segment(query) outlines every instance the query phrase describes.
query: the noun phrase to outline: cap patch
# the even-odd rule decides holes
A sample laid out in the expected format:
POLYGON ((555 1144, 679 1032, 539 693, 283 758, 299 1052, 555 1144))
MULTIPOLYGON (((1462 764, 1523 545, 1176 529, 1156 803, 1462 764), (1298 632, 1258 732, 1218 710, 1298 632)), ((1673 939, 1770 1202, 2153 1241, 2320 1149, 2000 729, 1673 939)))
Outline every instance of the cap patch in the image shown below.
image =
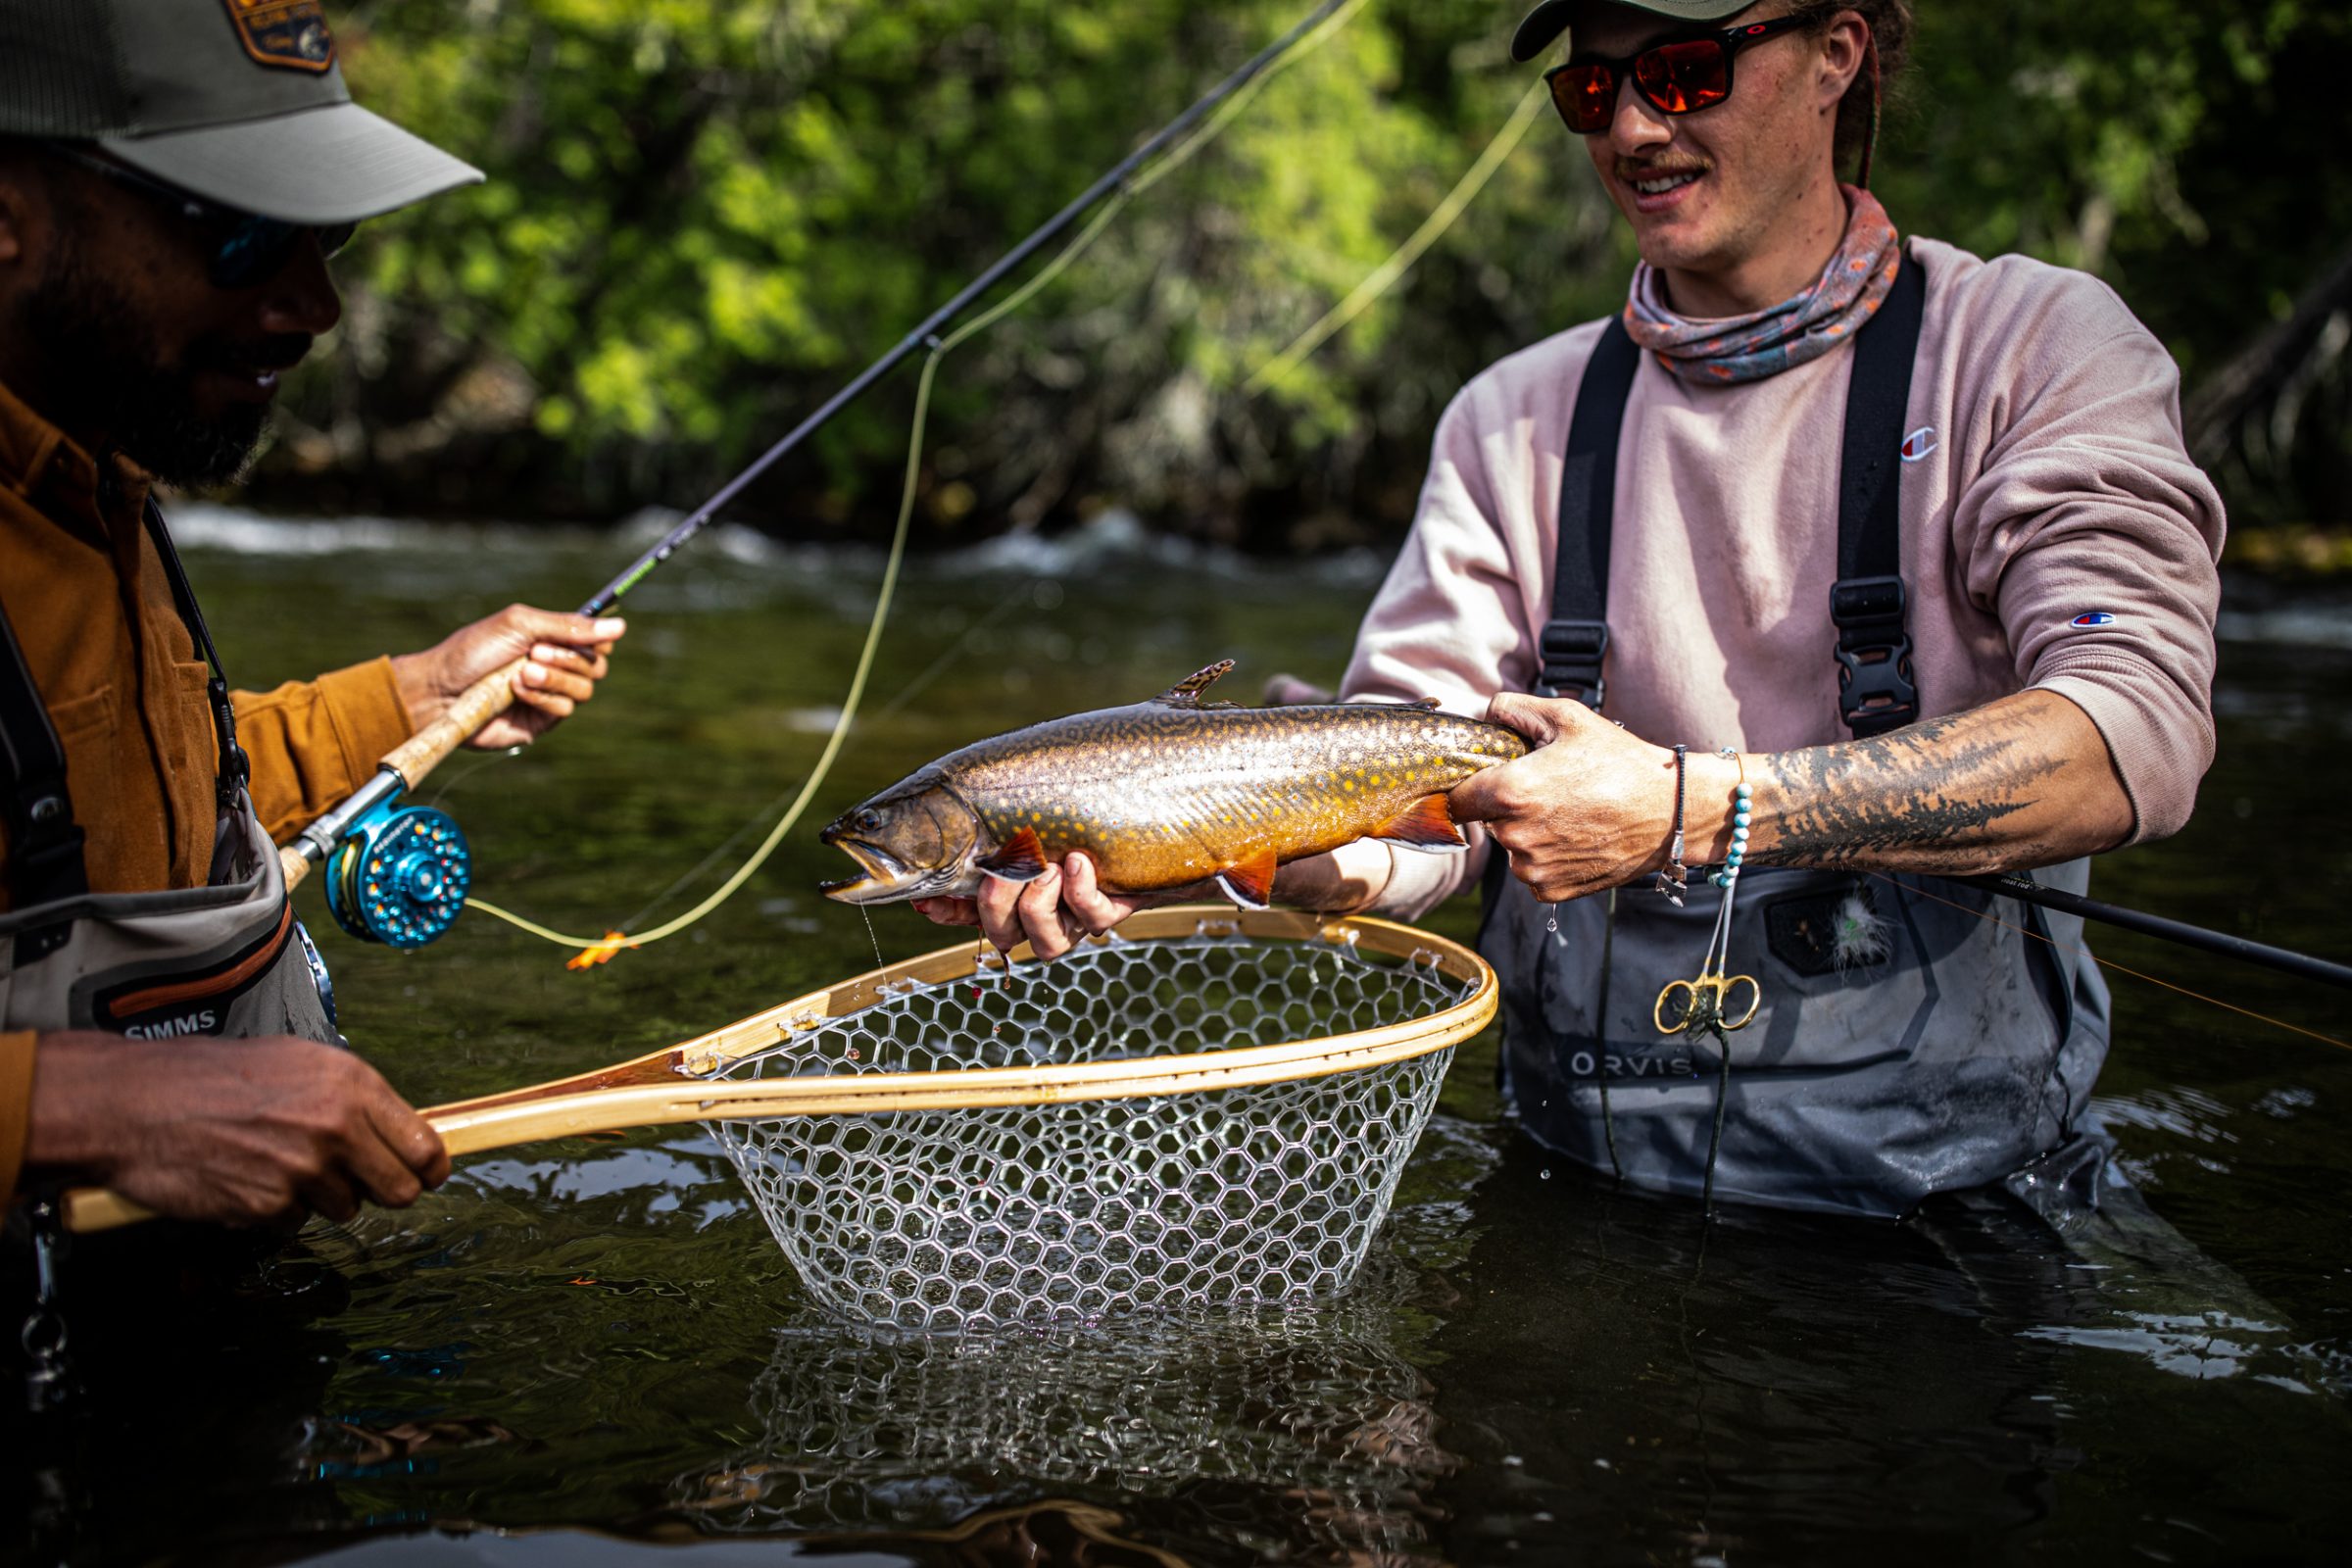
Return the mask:
POLYGON ((322 74, 335 64, 335 47, 319 0, 222 0, 248 53, 259 65, 322 74))

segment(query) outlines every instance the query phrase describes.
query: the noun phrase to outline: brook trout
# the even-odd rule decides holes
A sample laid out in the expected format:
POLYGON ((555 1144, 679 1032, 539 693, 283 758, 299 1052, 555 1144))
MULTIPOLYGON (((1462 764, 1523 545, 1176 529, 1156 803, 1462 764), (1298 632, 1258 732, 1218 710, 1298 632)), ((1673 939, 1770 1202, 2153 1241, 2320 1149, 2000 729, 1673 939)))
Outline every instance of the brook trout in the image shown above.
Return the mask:
POLYGON ((1150 702, 1059 718, 972 745, 941 759, 842 815, 820 834, 858 861, 861 874, 824 885, 828 897, 859 905, 975 893, 986 876, 1029 882, 1074 848, 1096 858, 1102 887, 1127 893, 1171 889, 1213 878, 1236 905, 1264 908, 1279 865, 1368 837, 1424 850, 1451 851, 1466 845, 1446 808, 1446 792, 1478 770, 1524 754, 1527 743, 1509 729, 1435 711, 1435 703, 1410 706, 1360 704, 1252 709, 1201 700, 1202 691, 1234 665, 1226 661, 1202 669, 1150 702))

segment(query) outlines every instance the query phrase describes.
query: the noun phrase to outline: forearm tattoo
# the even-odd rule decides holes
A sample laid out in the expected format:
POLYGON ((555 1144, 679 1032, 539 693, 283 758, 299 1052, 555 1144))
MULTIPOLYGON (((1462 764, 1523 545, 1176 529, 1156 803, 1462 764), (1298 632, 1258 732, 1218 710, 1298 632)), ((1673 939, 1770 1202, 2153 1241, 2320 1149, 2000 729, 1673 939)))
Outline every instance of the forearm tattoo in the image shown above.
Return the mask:
POLYGON ((1763 760, 1777 801, 1776 831, 1750 858, 1754 862, 1833 868, 1936 869, 1988 862, 1995 848, 2003 859, 2041 849, 2038 834, 2017 818, 2041 803, 2069 760, 2051 753, 2030 715, 1991 708, 1918 723, 1877 738, 1767 755, 1763 760))

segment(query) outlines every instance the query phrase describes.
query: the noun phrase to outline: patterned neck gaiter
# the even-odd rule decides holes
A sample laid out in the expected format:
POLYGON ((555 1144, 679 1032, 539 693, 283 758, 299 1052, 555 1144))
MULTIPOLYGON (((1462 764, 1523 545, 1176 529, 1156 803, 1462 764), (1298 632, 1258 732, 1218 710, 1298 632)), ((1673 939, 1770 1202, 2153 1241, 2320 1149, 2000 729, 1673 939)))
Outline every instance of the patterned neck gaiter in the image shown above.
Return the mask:
POLYGON ((1896 276, 1901 253, 1898 235, 1878 200, 1865 189, 1842 185, 1850 218, 1841 243, 1813 284, 1782 304, 1740 317, 1695 320, 1676 315, 1665 305, 1661 279, 1645 262, 1637 267, 1624 318, 1628 333, 1642 350, 1655 354, 1667 370, 1687 382, 1720 385, 1755 381, 1825 355, 1865 324, 1886 297, 1896 276))

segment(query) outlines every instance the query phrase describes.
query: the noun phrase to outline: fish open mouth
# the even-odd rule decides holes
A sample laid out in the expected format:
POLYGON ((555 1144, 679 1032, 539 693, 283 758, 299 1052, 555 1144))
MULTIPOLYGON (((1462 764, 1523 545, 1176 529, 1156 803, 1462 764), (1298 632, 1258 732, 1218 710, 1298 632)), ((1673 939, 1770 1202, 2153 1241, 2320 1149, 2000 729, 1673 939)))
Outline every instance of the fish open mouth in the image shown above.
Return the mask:
POLYGON ((827 897, 851 904, 880 903, 910 896, 922 880, 920 874, 875 845, 840 837, 831 841, 858 862, 859 873, 820 884, 820 891, 827 897))

